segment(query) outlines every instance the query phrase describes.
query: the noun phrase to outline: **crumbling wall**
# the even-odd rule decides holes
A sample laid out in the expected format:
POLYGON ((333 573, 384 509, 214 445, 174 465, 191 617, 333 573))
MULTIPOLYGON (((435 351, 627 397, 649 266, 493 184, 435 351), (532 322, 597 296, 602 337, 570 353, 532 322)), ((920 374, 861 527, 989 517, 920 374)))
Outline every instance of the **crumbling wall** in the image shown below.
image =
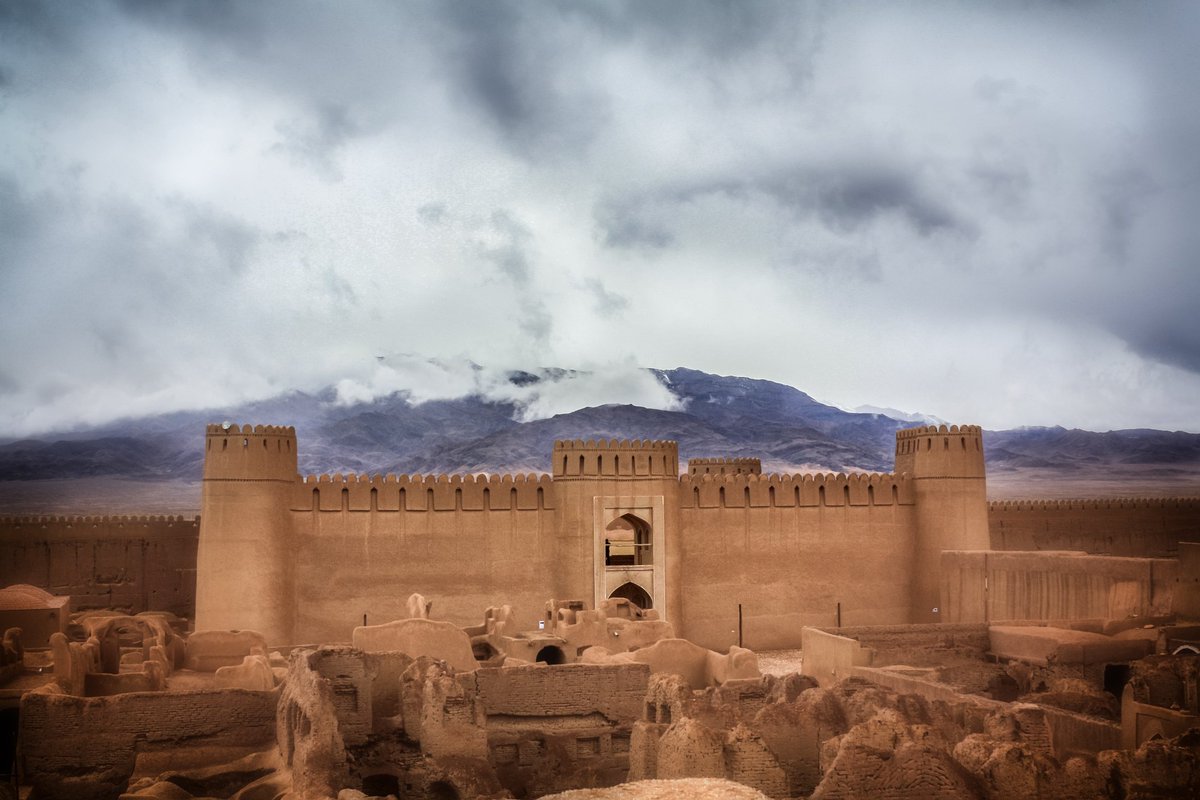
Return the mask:
POLYGON ((568 789, 612 786, 625 780, 630 768, 630 744, 633 723, 640 717, 649 678, 649 668, 642 664, 598 665, 572 664, 552 667, 488 668, 457 677, 460 683, 478 696, 485 712, 489 758, 503 786, 518 796, 535 796, 568 789))
POLYGON ((29 692, 22 698, 20 716, 21 758, 26 778, 42 800, 112 800, 125 788, 138 753, 184 747, 266 747, 275 741, 275 714, 279 691, 218 690, 181 693, 136 693, 90 698, 65 695, 46 689, 29 692))
MULTIPOLYGON (((613 722, 629 724, 640 717, 650 670, 642 664, 608 665, 567 664, 550 668, 540 667, 487 668, 478 670, 472 678, 489 716, 541 717, 601 714, 613 722)), ((460 681, 472 681, 471 676, 460 676, 460 681)))
POLYGON ((0 571, 5 583, 28 583, 58 595, 70 595, 73 609, 113 608, 135 613, 152 610, 167 611, 190 619, 194 617, 196 584, 196 560, 199 526, 199 517, 161 516, 109 516, 87 517, 41 516, 0 518, 0 571))

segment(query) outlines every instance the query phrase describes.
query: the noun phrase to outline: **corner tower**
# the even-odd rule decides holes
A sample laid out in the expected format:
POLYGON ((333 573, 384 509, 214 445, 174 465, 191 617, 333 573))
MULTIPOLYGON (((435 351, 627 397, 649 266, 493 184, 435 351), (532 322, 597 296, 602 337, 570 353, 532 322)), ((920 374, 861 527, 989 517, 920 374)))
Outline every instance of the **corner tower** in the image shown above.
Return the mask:
POLYGON ((563 598, 589 598, 596 604, 609 597, 623 597, 658 611, 663 618, 678 623, 681 606, 678 584, 680 549, 674 533, 677 526, 679 474, 678 449, 675 441, 643 440, 555 441, 552 459, 558 534, 557 552, 561 565, 554 590, 563 598))
POLYGON ((986 550, 990 548, 987 513, 984 456, 981 427, 975 426, 951 426, 941 425, 902 430, 896 433, 895 473, 907 473, 913 478, 916 526, 911 623, 939 622, 940 554, 942 550, 986 550))
POLYGON ((271 645, 291 644, 293 625, 290 534, 288 512, 290 493, 297 476, 297 448, 294 427, 227 425, 207 426, 197 562, 196 629, 225 629, 254 630, 263 634, 271 645))

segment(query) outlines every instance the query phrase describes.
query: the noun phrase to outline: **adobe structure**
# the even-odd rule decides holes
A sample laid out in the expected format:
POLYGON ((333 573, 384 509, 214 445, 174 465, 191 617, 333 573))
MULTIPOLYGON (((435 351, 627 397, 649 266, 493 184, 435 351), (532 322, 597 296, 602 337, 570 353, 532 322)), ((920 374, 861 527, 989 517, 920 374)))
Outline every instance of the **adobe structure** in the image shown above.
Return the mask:
POLYGON ((803 626, 938 622, 941 552, 990 548, 981 428, 974 426, 923 427, 897 432, 894 474, 762 475, 756 459, 697 459, 682 476, 675 441, 561 441, 554 443, 549 475, 298 476, 296 436, 293 427, 212 425, 207 428, 197 566, 196 628, 260 630, 273 643, 340 641, 354 624, 403 618, 403 601, 415 588, 438 586, 443 618, 460 625, 472 624, 480 608, 507 602, 520 612, 536 614, 547 598, 588 598, 595 608, 608 597, 623 597, 659 612, 683 638, 723 651, 749 637, 759 649, 796 646, 803 626))

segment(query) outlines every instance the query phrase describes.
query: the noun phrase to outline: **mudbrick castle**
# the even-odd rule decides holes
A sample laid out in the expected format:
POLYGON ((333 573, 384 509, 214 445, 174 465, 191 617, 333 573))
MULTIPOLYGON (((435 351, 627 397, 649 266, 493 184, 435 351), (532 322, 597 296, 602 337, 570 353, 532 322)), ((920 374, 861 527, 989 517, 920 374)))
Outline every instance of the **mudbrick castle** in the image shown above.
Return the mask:
POLYGON ((361 800, 366 797, 521 798, 647 779, 708 781, 626 789, 625 798, 689 794, 736 798, 1000 798, 1191 797, 1200 792, 1200 498, 987 502, 983 432, 974 426, 927 426, 897 432, 892 474, 763 475, 757 458, 695 458, 682 470, 674 441, 556 441, 546 473, 526 475, 300 475, 293 428, 222 424, 206 428, 200 517, 27 517, 0 519, 0 624, 0 778, 41 800, 228 797, 232 800, 361 800))

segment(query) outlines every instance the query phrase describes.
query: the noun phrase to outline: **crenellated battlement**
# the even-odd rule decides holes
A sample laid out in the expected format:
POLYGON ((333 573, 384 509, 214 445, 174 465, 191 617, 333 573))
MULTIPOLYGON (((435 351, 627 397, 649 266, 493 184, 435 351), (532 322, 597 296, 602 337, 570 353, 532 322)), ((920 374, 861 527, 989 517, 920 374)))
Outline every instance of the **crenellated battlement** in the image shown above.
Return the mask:
POLYGON ((1113 498, 1078 499, 1053 499, 1041 500, 1027 499, 992 501, 988 503, 988 512, 1031 512, 1054 511, 1107 511, 1125 509, 1143 509, 1176 508, 1181 509, 1200 508, 1200 497, 1176 497, 1154 498, 1117 497, 1113 498))
POLYGON ((898 430, 896 434, 897 439, 917 438, 930 435, 949 434, 982 435, 982 426, 972 425, 943 425, 920 426, 906 429, 898 430))
POLYGON ((896 431, 895 468, 896 473, 908 473, 917 478, 983 478, 985 473, 983 454, 983 430, 979 425, 929 425, 896 431))
POLYGON ((27 524, 86 524, 90 525, 109 524, 180 523, 198 524, 200 517, 187 517, 180 515, 101 515, 97 516, 87 515, 0 515, 0 525, 27 524))
POLYGON ((552 473, 555 479, 582 479, 589 478, 622 479, 673 478, 678 476, 678 444, 670 440, 561 440, 555 442, 552 455, 552 473))
POLYGON ((575 440, 555 440, 554 445, 554 451, 565 450, 641 450, 672 451, 677 450, 677 442, 673 440, 621 440, 613 439, 587 440, 577 439, 575 440))
POLYGON ((230 424, 227 428, 224 422, 220 424, 207 424, 206 429, 206 436, 220 436, 225 435, 234 436, 238 435, 295 436, 295 430, 293 426, 256 425, 244 424, 246 425, 230 424))
POLYGON ((291 481, 297 473, 297 446, 294 426, 222 424, 206 425, 204 481, 291 481))
POLYGON ((523 474, 485 475, 460 474, 396 475, 337 474, 311 475, 296 479, 291 506, 293 511, 415 511, 547 510, 553 508, 553 479, 547 474, 523 474))
POLYGON ((689 475, 708 474, 762 474, 761 460, 757 458, 743 457, 706 457, 688 459, 688 471, 689 475))
POLYGON ((682 508, 825 507, 911 505, 915 502, 912 480, 908 475, 870 473, 786 474, 710 474, 680 477, 680 503, 682 508))

